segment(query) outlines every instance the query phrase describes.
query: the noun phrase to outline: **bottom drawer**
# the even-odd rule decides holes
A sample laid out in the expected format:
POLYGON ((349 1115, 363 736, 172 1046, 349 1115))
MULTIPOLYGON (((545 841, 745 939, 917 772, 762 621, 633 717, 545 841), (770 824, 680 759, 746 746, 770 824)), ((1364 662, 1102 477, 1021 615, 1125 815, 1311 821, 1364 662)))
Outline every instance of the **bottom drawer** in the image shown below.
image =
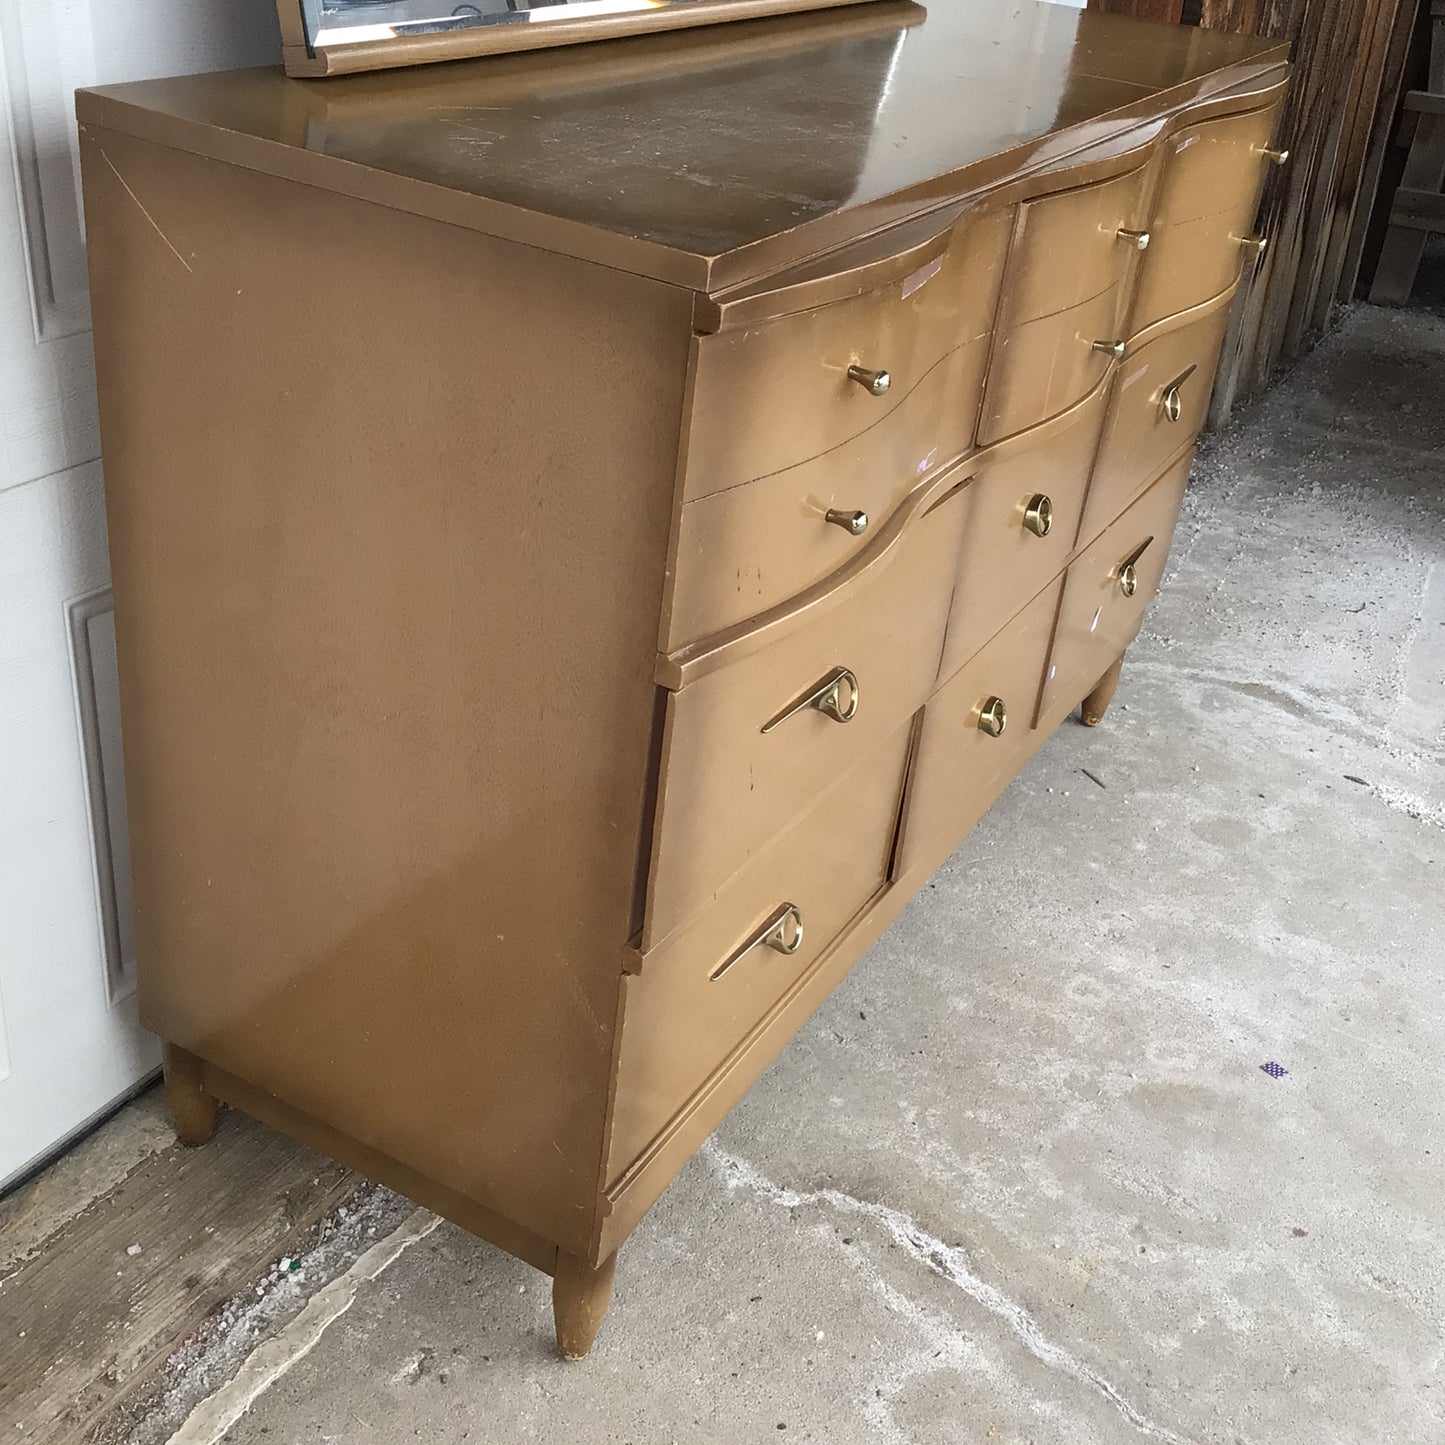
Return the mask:
POLYGON ((737 874, 702 914, 642 957, 636 975, 626 978, 607 1170, 610 1181, 656 1145, 684 1129, 691 1137, 689 1153, 713 1130, 731 1101, 708 1108, 709 1096, 854 918, 887 885, 913 725, 911 720, 822 793, 805 816, 737 874))
POLYGON ((1039 708, 1039 729, 1049 732, 1088 694, 1137 634, 1147 605, 1159 588, 1192 460, 1192 452, 1170 467, 1135 503, 1068 567, 1039 708))
POLYGON ((948 855, 993 802, 1042 739, 1032 727, 1061 584, 1048 586, 929 701, 925 709, 906 815, 901 855, 904 869, 930 872, 948 855))

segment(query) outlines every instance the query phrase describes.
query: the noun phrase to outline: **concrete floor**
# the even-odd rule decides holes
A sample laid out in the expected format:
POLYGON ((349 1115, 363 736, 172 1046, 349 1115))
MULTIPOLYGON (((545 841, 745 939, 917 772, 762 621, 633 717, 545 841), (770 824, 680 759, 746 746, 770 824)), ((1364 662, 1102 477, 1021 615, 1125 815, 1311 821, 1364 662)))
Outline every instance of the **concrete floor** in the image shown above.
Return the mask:
POLYGON ((591 1359, 569 1367, 552 1357, 546 1280, 424 1214, 356 1242, 372 1249, 239 1368, 182 1360, 166 1408, 131 1438, 254 1445, 294 1442, 827 1442, 1263 1445, 1434 1445, 1445 1440, 1445 989, 1445 319, 1361 309, 1272 395, 1204 448, 1160 599, 1129 657, 1113 710, 1097 732, 1066 725, 687 1168, 623 1251, 614 1306, 591 1359))

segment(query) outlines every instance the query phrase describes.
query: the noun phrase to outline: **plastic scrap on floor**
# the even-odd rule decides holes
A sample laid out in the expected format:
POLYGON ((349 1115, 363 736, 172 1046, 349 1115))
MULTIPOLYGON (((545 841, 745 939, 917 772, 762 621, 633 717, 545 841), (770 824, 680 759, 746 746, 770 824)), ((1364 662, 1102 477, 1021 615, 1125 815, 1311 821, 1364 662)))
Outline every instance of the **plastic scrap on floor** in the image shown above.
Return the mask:
POLYGON ((1262 1070, 1272 1078, 1278 1079, 1286 1075, 1288 1071, 1282 1066, 1276 1062, 1270 1061, 1260 1065, 1262 1070))

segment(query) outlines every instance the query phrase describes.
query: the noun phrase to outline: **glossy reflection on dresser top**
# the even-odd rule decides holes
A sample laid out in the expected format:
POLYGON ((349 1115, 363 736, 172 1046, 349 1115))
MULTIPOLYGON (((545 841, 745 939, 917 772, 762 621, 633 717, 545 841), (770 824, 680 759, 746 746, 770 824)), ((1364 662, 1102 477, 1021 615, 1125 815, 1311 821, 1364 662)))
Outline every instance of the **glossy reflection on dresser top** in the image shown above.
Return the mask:
POLYGON ((1120 119, 1192 98, 1245 77, 1253 60, 1262 73, 1286 55, 1280 43, 1182 27, 1144 26, 1117 17, 1029 0, 970 0, 935 7, 882 3, 841 11, 594 44, 557 52, 452 63, 426 70, 297 82, 272 69, 159 80, 85 93, 82 118, 148 132, 155 139, 330 188, 345 184, 321 156, 365 166, 353 183, 365 197, 681 284, 732 284, 767 270, 777 248, 721 265, 714 260, 784 235, 793 256, 817 252, 1028 167, 1052 163, 1118 131, 1120 119))

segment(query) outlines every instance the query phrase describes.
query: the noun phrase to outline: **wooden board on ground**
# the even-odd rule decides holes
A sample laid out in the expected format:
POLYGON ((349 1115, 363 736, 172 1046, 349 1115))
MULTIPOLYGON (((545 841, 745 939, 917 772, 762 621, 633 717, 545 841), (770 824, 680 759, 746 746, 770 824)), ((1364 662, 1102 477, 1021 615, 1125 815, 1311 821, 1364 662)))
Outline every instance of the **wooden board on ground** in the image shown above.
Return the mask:
MULTIPOLYGON (((86 1149, 91 1152, 102 1188, 70 1214, 51 1177, 43 1174, 0 1203, 0 1258, 9 1255, 9 1272, 0 1278, 0 1418, 7 1432, 34 1445, 59 1445, 87 1437, 104 1417, 160 1368, 175 1348, 214 1308, 261 1276, 358 1187, 357 1176, 248 1118, 226 1111, 209 1146, 195 1151, 174 1144, 157 1149, 152 1131, 134 1129, 134 1119, 121 1116, 56 1167, 71 1170, 64 1187, 82 1190, 86 1149), (120 1173, 107 1131, 128 1128, 140 1139, 135 1166, 120 1173)), ((156 1100, 147 1097, 131 1108, 154 1113, 156 1100)))

